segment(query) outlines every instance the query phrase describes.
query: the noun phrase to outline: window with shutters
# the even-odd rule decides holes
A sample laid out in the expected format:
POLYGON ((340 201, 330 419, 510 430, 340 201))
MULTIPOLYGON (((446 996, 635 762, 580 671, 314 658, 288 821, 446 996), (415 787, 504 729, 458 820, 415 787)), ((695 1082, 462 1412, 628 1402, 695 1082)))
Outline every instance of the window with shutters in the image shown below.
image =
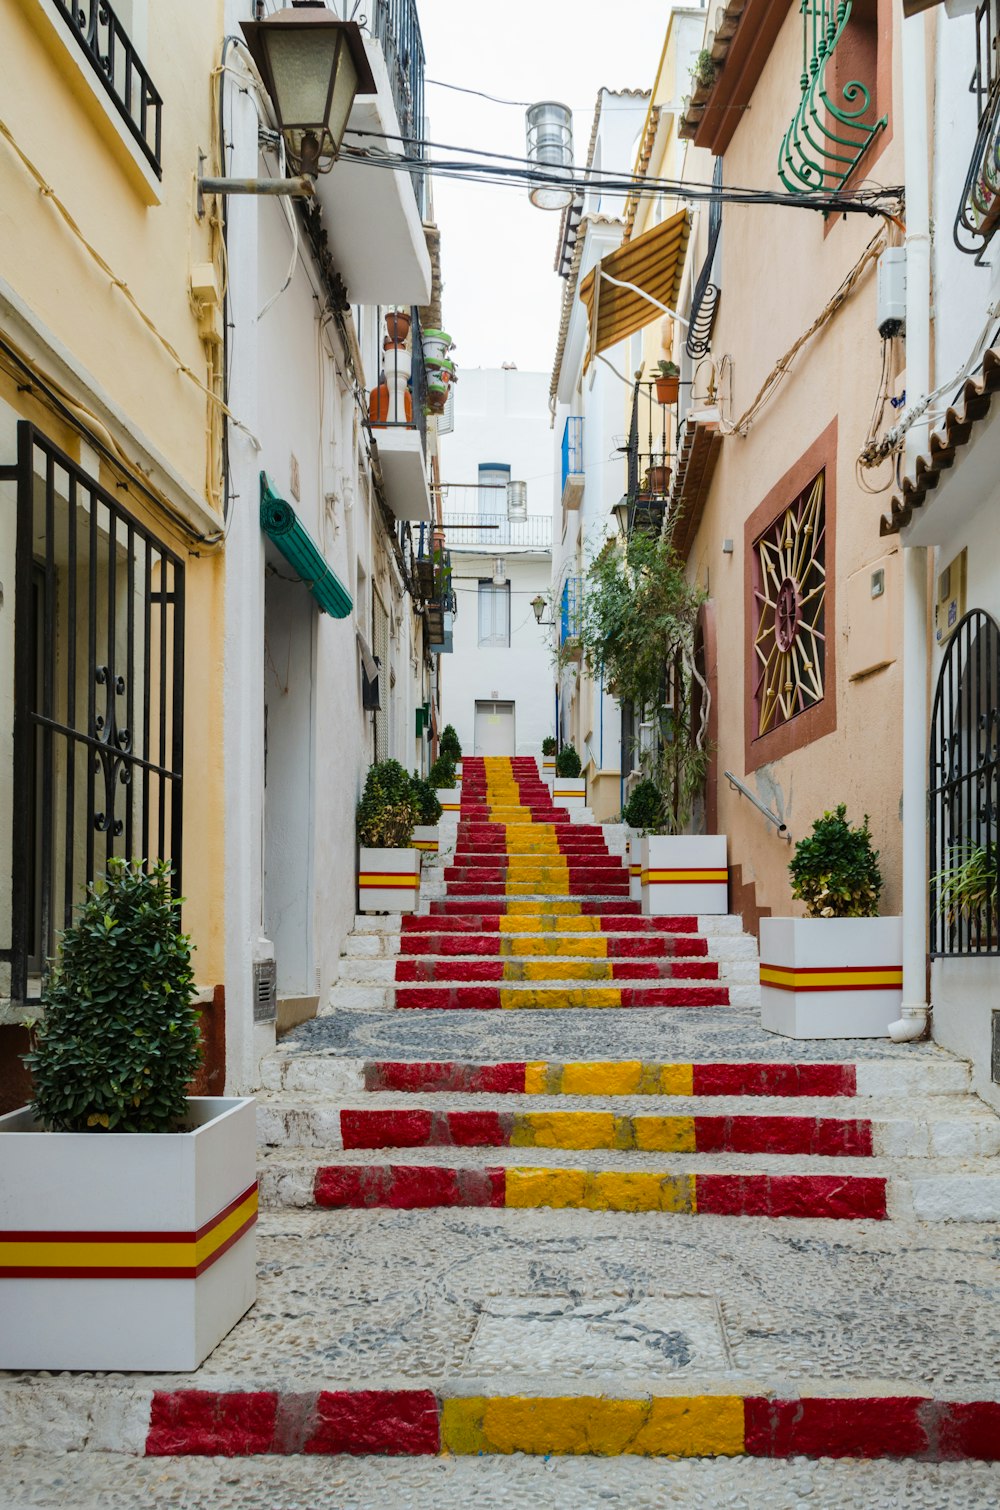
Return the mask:
POLYGON ((478 644, 482 647, 507 648, 510 644, 510 582, 499 585, 489 580, 480 580, 478 586, 478 644))

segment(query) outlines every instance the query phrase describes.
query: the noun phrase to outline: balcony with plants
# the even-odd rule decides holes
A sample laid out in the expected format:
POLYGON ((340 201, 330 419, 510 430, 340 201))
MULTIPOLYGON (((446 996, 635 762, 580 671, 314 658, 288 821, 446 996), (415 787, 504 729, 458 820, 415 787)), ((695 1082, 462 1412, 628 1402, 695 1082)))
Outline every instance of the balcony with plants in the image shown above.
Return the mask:
POLYGON ((418 309, 394 307, 376 311, 376 329, 381 337, 380 348, 372 355, 377 367, 377 382, 369 392, 368 411, 389 507, 398 520, 428 523, 432 517, 426 460, 427 417, 434 411, 428 389, 428 371, 418 309))
POLYGON ((676 408, 679 394, 679 371, 675 363, 662 361, 658 377, 651 380, 638 380, 634 385, 629 434, 624 449, 626 460, 626 493, 616 510, 627 537, 637 533, 654 536, 660 533, 667 508, 675 449, 676 408))
POLYGON ((427 640, 432 654, 450 653, 453 649, 454 622, 457 611, 457 596, 452 584, 452 565, 450 553, 444 544, 442 534, 430 526, 421 525, 417 552, 413 565, 413 597, 425 608, 427 640))

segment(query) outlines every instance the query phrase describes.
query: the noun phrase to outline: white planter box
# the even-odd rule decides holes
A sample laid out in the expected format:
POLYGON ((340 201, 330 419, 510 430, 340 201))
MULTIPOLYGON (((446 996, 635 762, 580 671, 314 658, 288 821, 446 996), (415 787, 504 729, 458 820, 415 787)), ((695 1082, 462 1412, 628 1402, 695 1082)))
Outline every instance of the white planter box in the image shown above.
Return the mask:
POLYGON ((641 901, 642 897, 642 858, 641 853, 642 831, 626 825, 626 865, 629 876, 629 896, 631 901, 641 901))
POLYGON ((644 835, 640 842, 642 913, 653 916, 726 914, 728 910, 727 840, 725 835, 644 835))
POLYGON ((359 910, 363 912, 410 912, 416 910, 419 894, 420 872, 420 850, 415 848, 361 848, 359 858, 359 910))
POLYGON ((460 813, 461 795, 461 786, 449 789, 436 789, 436 794, 442 808, 442 822, 447 820, 457 821, 460 813))
POLYGON ((557 775, 553 778, 552 792, 554 805, 568 810, 581 809, 586 806, 586 781, 584 777, 572 778, 561 777, 557 775))
POLYGON ((463 760, 458 760, 455 767, 456 773, 456 778, 460 783, 463 773, 463 760))
POLYGON ((900 1018, 902 1005, 902 921, 900 917, 820 919, 761 918, 760 931, 761 1022, 765 1030, 796 1038, 828 1038, 887 1037, 888 1024, 900 1018))
POLYGON ((538 756, 539 773, 542 779, 550 779, 554 781, 555 775, 555 756, 538 756))
POLYGON ((191 1131, 171 1134, 59 1133, 42 1131, 26 1107, 0 1119, 0 1369, 186 1371, 196 1369, 254 1302, 256 1293, 255 1240, 257 1208, 255 1112, 253 1098, 189 1098, 191 1131))
POLYGON ((435 855, 439 853, 439 825, 416 825, 413 830, 412 845, 423 854, 435 855))

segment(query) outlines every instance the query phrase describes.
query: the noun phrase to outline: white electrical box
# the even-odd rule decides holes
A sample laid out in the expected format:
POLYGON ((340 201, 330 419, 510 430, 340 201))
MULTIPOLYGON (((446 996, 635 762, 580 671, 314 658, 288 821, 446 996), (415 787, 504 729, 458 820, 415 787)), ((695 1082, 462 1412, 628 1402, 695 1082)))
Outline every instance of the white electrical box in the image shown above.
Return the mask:
POLYGON ((905 333, 906 313, 906 252, 904 247, 889 247, 880 256, 877 266, 877 325, 879 333, 883 338, 892 338, 905 333))

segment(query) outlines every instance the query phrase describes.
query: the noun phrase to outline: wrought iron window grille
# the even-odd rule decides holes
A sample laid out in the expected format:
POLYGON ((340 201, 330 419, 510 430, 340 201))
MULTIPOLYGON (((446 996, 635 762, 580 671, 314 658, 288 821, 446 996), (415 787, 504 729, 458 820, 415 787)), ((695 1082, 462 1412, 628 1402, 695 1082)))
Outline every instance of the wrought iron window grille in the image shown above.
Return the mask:
MULTIPOLYGON (((414 0, 373 0, 368 27, 371 35, 382 45, 404 150, 412 158, 424 159, 425 114, 424 99, 425 57, 419 20, 414 0)), ((413 169, 411 178, 422 217, 426 209, 426 180, 422 170, 413 169)))
POLYGON ((674 427, 670 419, 671 406, 659 404, 655 380, 639 380, 634 383, 629 433, 625 449, 627 478, 626 495, 628 506, 627 533, 630 537, 634 532, 660 534, 668 502, 675 447, 674 427))
POLYGON ((18 463, 2 472, 16 481, 14 754, 11 947, 0 949, 0 957, 11 962, 11 997, 20 1003, 36 1000, 47 960, 54 956, 58 931, 69 924, 86 888, 114 857, 172 862, 174 891, 181 889, 185 575, 184 562, 32 425, 18 424, 18 463))
POLYGON ((162 176, 161 159, 162 137, 162 100, 124 27, 107 0, 54 0, 57 9, 71 29, 90 65, 100 80, 137 144, 158 178, 162 176))
POLYGON ((855 0, 802 0, 803 34, 803 65, 800 102, 781 144, 778 167, 780 180, 790 192, 798 194, 835 191, 842 188, 877 134, 888 125, 887 115, 873 122, 865 122, 873 107, 872 89, 859 78, 831 85, 827 80, 831 61, 851 22, 855 0))
POLYGON ((979 0, 975 13, 976 39, 976 58, 969 91, 976 97, 977 115, 977 132, 957 211, 953 234, 956 246, 964 253, 979 257, 989 243, 1000 222, 1000 54, 1000 0, 979 0))
POLYGON ((928 780, 930 877, 929 894, 931 954, 938 956, 1000 955, 998 900, 998 803, 1000 799, 1000 626, 983 610, 972 610, 960 620, 950 638, 938 675, 931 717, 928 780))
POLYGON ((754 544, 752 562, 754 676, 752 682, 755 736, 761 737, 818 703, 824 696, 825 656, 825 473, 821 473, 774 521, 754 544))

